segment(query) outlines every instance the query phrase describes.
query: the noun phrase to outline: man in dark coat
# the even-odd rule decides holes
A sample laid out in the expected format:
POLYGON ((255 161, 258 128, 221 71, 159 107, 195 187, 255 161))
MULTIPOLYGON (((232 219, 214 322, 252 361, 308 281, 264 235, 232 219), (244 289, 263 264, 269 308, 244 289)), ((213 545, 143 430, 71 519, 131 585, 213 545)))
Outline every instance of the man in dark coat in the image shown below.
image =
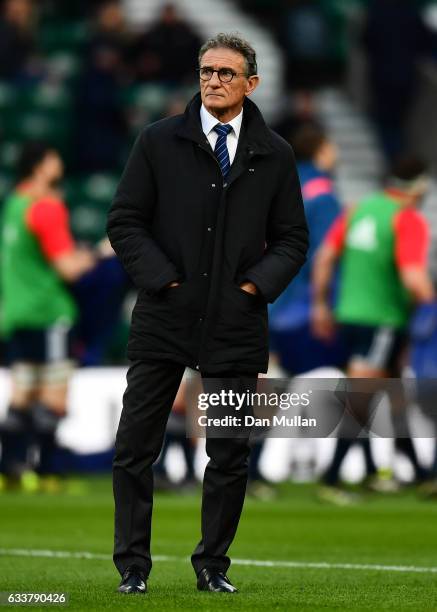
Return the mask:
MULTIPOLYGON (((267 127, 256 105, 247 98, 258 84, 255 52, 247 42, 236 36, 221 34, 206 42, 199 52, 200 91, 188 105, 185 113, 148 126, 139 134, 124 171, 109 214, 108 235, 113 246, 140 293, 133 312, 128 354, 131 363, 116 442, 114 465, 115 529, 114 563, 122 576, 120 592, 145 592, 150 567, 150 532, 153 488, 152 465, 159 455, 168 416, 186 366, 201 372, 205 390, 218 387, 223 379, 232 379, 232 390, 256 390, 257 374, 268 369, 267 303, 276 300, 305 262, 308 234, 293 153, 289 145, 267 127)), ((202 538, 191 559, 202 591, 235 592, 226 574, 231 560, 225 555, 235 535, 244 501, 249 450, 248 437, 207 437, 206 449, 210 459, 204 477, 202 508, 202 538)))

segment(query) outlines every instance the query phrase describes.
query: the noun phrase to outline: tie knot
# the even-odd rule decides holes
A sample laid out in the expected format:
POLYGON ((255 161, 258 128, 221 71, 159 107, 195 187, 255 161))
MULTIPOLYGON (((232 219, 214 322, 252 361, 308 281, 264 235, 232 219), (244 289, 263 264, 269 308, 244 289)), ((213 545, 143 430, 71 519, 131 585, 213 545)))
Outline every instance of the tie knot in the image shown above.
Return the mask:
POLYGON ((232 130, 233 129, 231 125, 227 124, 218 124, 214 127, 214 131, 215 131, 221 136, 227 136, 232 130))

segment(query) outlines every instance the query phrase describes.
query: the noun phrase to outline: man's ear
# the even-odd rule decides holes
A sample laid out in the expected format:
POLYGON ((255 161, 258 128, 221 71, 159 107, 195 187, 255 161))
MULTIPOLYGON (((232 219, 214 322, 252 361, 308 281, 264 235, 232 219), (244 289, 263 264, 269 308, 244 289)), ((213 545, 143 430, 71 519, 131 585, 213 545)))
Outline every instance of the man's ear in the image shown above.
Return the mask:
POLYGON ((254 91, 259 84, 261 78, 257 75, 253 75, 248 78, 247 82, 245 95, 248 96, 254 91))

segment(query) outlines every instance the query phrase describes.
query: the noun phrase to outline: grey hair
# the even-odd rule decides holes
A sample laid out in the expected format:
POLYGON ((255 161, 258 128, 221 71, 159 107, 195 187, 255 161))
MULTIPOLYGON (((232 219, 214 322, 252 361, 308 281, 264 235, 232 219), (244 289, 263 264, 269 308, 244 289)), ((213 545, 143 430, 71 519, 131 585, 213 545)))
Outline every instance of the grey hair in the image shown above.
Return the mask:
POLYGON ((198 57, 199 67, 203 56, 209 49, 222 48, 230 49, 239 53, 244 57, 246 65, 246 72, 248 77, 257 74, 257 64, 255 51, 251 45, 236 32, 230 33, 219 33, 205 42, 200 49, 198 57))

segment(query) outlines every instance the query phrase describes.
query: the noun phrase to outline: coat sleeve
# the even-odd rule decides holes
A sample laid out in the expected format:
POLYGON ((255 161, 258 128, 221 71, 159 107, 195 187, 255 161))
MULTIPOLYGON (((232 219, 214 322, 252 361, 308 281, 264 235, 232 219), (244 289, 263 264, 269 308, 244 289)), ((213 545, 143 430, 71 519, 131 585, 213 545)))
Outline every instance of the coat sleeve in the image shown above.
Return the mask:
POLYGON ((306 255, 309 244, 309 235, 306 221, 299 180, 293 153, 290 149, 287 153, 277 193, 272 203, 269 215, 266 236, 267 245, 262 259, 244 273, 244 278, 253 282, 267 301, 271 303, 275 301, 296 275, 306 260, 306 255))
POLYGON ((155 206, 157 201, 156 186, 150 162, 146 150, 146 131, 143 130, 137 138, 129 157, 116 192, 108 215, 107 228, 108 237, 114 250, 137 288, 144 289, 151 295, 157 292, 169 283, 180 278, 175 267, 157 243, 151 231, 155 206))

